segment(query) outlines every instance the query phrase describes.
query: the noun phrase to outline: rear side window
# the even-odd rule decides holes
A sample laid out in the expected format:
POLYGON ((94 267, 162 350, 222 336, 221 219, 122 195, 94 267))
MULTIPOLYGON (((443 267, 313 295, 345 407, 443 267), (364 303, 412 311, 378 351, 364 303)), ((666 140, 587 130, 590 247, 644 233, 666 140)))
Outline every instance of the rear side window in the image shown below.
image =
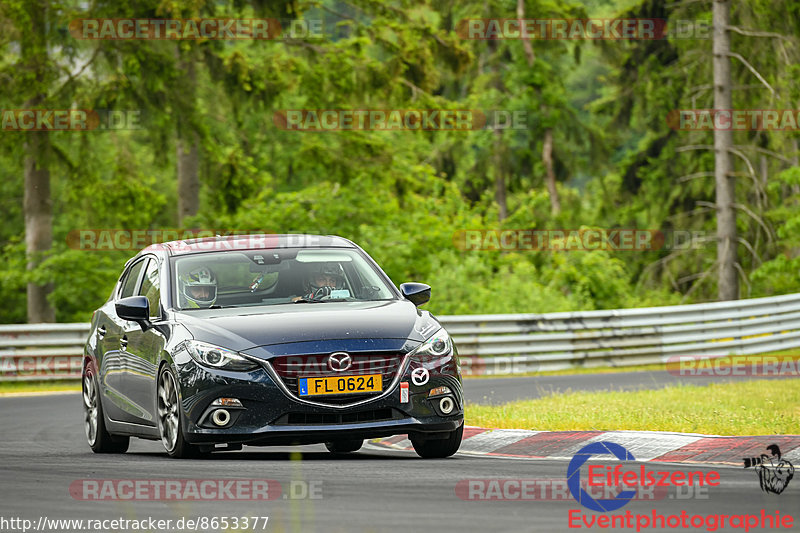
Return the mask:
POLYGON ((131 267, 122 283, 122 288, 120 294, 120 298, 123 298, 133 296, 135 291, 136 285, 138 281, 141 270, 145 262, 144 260, 140 260, 131 267))
POLYGON ((159 317, 160 287, 158 265, 157 260, 150 259, 148 263, 142 283, 140 294, 146 297, 149 302, 150 317, 153 318, 159 317))

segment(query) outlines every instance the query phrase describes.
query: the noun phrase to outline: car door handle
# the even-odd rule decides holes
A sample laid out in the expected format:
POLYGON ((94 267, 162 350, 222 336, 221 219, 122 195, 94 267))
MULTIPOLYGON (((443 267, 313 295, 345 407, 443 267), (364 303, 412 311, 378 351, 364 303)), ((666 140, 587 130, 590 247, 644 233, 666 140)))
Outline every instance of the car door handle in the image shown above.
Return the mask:
POLYGON ((103 338, 105 335, 107 331, 106 327, 107 326, 103 325, 99 328, 98 327, 97 333, 100 338, 103 338))
POLYGON ((120 346, 124 351, 128 344, 128 341, 127 336, 123 336, 120 341, 120 346))

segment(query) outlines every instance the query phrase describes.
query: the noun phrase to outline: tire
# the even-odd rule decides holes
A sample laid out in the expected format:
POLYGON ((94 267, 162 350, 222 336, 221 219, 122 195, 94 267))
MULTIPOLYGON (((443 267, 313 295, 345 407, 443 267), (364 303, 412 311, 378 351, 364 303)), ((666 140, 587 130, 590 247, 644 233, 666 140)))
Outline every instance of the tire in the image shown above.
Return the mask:
POLYGON ((348 453, 357 451, 363 446, 363 439, 354 439, 352 440, 339 440, 325 443, 326 448, 332 453, 348 453))
POLYGON ((416 453, 422 458, 429 459, 450 457, 458 451, 462 440, 464 425, 462 424, 458 429, 453 431, 444 439, 429 440, 417 435, 410 435, 409 437, 416 453))
POLYGON ((181 413, 177 382, 175 375, 169 364, 163 366, 159 374, 157 385, 156 399, 158 426, 161 441, 168 455, 173 458, 187 458, 198 457, 202 455, 199 448, 187 442, 183 435, 181 420, 181 413))
POLYGON ((107 430, 105 424, 97 377, 94 363, 90 362, 86 365, 82 381, 82 394, 85 431, 88 443, 94 453, 125 453, 129 447, 130 437, 126 436, 113 436, 107 430))

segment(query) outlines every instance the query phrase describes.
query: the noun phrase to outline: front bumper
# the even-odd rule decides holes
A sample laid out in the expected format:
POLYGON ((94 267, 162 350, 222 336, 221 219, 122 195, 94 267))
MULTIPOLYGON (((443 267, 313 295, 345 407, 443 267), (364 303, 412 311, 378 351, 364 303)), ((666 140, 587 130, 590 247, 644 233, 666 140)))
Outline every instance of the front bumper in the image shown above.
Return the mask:
POLYGON ((307 444, 326 442, 339 439, 367 439, 403 434, 424 434, 429 438, 443 437, 463 424, 463 389, 459 371, 431 372, 429 381, 423 385, 415 385, 410 378, 411 370, 408 365, 401 369, 401 378, 382 395, 350 407, 313 405, 295 399, 276 383, 277 378, 264 368, 245 373, 207 369, 189 360, 177 367, 183 414, 182 421, 185 438, 192 444, 239 443, 253 445, 307 444), (210 418, 215 408, 211 403, 218 398, 237 398, 243 407, 228 409, 231 415, 230 422, 223 427, 216 427, 210 418), (437 403, 442 396, 428 399, 430 389, 447 385, 456 407, 448 416, 438 414, 437 403), (408 402, 401 402, 401 383, 408 383, 408 402))

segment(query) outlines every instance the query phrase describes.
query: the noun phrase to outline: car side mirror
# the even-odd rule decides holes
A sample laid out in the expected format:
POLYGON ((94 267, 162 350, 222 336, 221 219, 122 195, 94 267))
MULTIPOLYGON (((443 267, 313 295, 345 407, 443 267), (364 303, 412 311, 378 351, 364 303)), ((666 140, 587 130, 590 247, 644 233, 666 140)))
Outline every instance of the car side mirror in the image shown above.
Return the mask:
POLYGON ((149 300, 144 296, 132 296, 123 298, 116 302, 115 307, 117 316, 125 320, 133 321, 139 323, 144 330, 149 324, 149 300))
POLYGON ((417 306, 423 305, 429 301, 431 296, 431 287, 425 284, 412 282, 400 284, 400 290, 403 296, 417 306))

